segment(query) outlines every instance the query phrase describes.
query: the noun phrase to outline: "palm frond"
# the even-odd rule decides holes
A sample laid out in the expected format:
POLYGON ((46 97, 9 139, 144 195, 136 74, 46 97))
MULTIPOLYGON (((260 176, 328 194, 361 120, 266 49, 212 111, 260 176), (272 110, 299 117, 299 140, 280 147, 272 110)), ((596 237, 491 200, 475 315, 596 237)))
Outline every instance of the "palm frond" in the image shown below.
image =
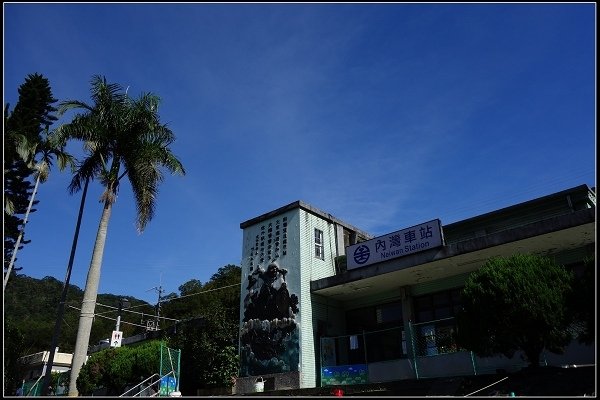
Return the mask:
POLYGON ((14 214, 16 209, 13 201, 10 195, 7 195, 5 192, 4 199, 4 210, 5 214, 10 216, 14 214))
POLYGON ((142 163, 138 163, 129 169, 128 178, 131 184, 135 200, 137 213, 136 224, 137 230, 141 233, 145 228, 148 222, 153 218, 154 214, 158 190, 158 183, 162 181, 162 176, 159 171, 153 168, 151 164, 142 165, 142 163))
POLYGON ((79 164, 76 169, 77 172, 74 175, 68 188, 71 194, 78 192, 82 187, 86 180, 93 181, 95 177, 100 175, 101 169, 100 163, 99 161, 100 155, 96 153, 92 153, 79 164))
POLYGON ((69 187, 71 192, 79 190, 86 179, 99 179, 105 189, 101 200, 112 202, 117 194, 120 179, 127 176, 131 184, 136 204, 137 213, 136 222, 137 228, 141 233, 154 214, 159 185, 164 179, 161 169, 165 168, 172 173, 185 174, 182 163, 176 158, 168 148, 175 138, 173 132, 161 122, 157 111, 160 103, 160 98, 152 93, 143 93, 139 98, 134 99, 124 93, 121 85, 108 83, 105 77, 96 74, 91 80, 91 106, 81 102, 67 102, 63 104, 61 110, 80 108, 84 114, 77 114, 70 123, 60 127, 52 134, 58 143, 64 143, 70 139, 82 140, 87 154, 84 160, 77 165, 76 172, 69 187))
POLYGON ((57 108, 57 114, 60 116, 64 115, 67 111, 75 109, 83 109, 88 111, 91 112, 93 111, 93 107, 84 102, 79 101, 75 100, 67 100, 60 103, 59 104, 57 108))
POLYGON ((75 157, 68 153, 63 151, 60 151, 55 153, 55 154, 59 168, 62 172, 68 165, 70 168, 73 173, 75 170, 76 161, 75 157))
POLYGON ((36 153, 37 143, 32 141, 28 140, 26 136, 22 134, 11 131, 6 133, 6 141, 11 141, 14 148, 18 155, 21 159, 23 161, 31 167, 32 165, 32 161, 36 153))

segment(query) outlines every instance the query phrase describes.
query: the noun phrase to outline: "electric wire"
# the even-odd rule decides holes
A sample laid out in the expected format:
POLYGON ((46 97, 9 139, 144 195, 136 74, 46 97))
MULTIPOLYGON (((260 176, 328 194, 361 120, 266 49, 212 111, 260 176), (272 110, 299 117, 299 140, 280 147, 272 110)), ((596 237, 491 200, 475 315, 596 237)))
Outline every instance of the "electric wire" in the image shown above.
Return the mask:
MULTIPOLYGON (((142 315, 150 315, 147 313, 132 311, 128 310, 130 309, 124 309, 120 310, 123 312, 127 312, 142 315)), ((116 310, 118 310, 118 307, 111 306, 102 304, 100 303, 96 303, 96 305, 109 308, 116 310)), ((179 320, 165 317, 159 317, 157 318, 164 319, 173 321, 177 321, 179 320)), ((100 314, 95 314, 98 315, 102 315, 100 314)), ((110 311, 108 312, 112 312, 114 311, 110 311)))
MULTIPOLYGON (((125 324, 132 325, 137 327, 146 328, 146 326, 129 322, 127 321, 120 321, 121 324, 125 324)), ((98 317, 106 319, 113 321, 118 321, 116 320, 118 319, 105 316, 104 315, 94 314, 94 317, 98 317)), ((82 309, 69 305, 67 305, 67 307, 75 309, 79 311, 82 309)))
POLYGON ((243 283, 240 283, 242 282, 238 283, 222 287, 211 289, 210 289, 196 293, 175 297, 169 298, 164 299, 159 302, 163 303, 168 302, 173 300, 177 300, 185 298, 202 294, 214 291, 236 286, 239 286, 243 283))
MULTIPOLYGON (((242 285, 242 282, 238 283, 221 287, 210 289, 196 293, 160 300, 160 303, 164 303, 169 302, 173 300, 177 300, 198 295, 206 293, 229 288, 242 285)), ((103 313, 94 313, 94 317, 98 317, 115 321, 118 319, 105 316, 104 314, 118 310, 118 307, 111 306, 99 303, 96 303, 96 305, 113 309, 103 313)), ((129 307, 129 309, 123 309, 120 311, 132 313, 140 315, 146 315, 151 316, 151 314, 141 312, 131 311, 129 307)), ((146 328, 146 326, 128 322, 122 320, 120 323, 131 325, 139 327, 146 328)), ((154 318, 179 322, 179 320, 160 316, 154 316, 154 318)), ((81 312, 81 308, 76 307, 71 305, 67 305, 67 307, 75 309, 81 312)), ((152 306, 147 304, 143 304, 133 307, 152 306)))

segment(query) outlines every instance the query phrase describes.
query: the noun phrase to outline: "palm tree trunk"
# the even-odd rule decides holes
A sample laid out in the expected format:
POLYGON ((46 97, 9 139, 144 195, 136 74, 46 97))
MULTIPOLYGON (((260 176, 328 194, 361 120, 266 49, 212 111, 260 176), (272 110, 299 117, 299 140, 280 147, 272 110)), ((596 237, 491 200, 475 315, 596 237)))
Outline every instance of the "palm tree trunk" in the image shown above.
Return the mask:
POLYGON ((76 381, 82 366, 86 361, 91 330, 93 320, 98 289, 103 255, 107 234, 107 230, 112 208, 112 203, 110 199, 105 202, 98 229, 91 262, 87 277, 83 298, 76 340, 71 369, 69 387, 69 396, 74 397, 78 396, 76 381))
POLYGON ((30 200, 24 219, 23 224, 13 251, 10 263, 8 269, 4 278, 3 287, 3 292, 4 292, 14 264, 19 246, 22 239, 27 222, 30 211, 32 207, 35 196, 37 192, 40 181, 41 175, 38 171, 35 185, 30 200))
POLYGON ((77 245, 80 227, 84 209, 89 180, 86 179, 83 191, 73 240, 64 283, 58 308, 54 331, 49 352, 50 350, 46 372, 42 385, 41 392, 42 396, 48 396, 48 389, 51 379, 51 375, 54 357, 58 343, 64 313, 64 309, 71 275, 75 252, 77 245))

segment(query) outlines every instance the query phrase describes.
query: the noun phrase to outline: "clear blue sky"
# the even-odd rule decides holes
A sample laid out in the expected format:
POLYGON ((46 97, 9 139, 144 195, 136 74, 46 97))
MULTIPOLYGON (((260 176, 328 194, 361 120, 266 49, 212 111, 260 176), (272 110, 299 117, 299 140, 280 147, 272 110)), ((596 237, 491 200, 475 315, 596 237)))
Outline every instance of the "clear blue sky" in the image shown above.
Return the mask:
MULTIPOLYGON (((167 295, 192 278, 205 283, 220 266, 241 263, 242 222, 296 200, 302 200, 372 234, 381 235, 436 218, 446 224, 582 184, 596 186, 596 133, 595 4, 356 4, 108 4, 4 4, 4 103, 15 107, 18 88, 30 72, 45 75, 57 100, 77 99, 89 102, 90 79, 95 73, 128 88, 133 97, 149 90, 162 98, 159 114, 178 137, 172 148, 188 170, 185 177, 167 175, 160 189, 155 216, 141 236, 135 231, 135 209, 128 182, 122 186, 109 226, 99 292, 133 296, 156 304, 158 293, 150 289, 161 284, 167 295)), ((38 211, 31 215, 26 235, 32 241, 17 254, 22 273, 38 278, 49 276, 64 280, 80 197, 66 192, 71 174, 53 169, 49 181, 40 187, 38 211)), ((99 183, 95 182, 89 193, 71 282, 83 290, 101 209, 99 183)))

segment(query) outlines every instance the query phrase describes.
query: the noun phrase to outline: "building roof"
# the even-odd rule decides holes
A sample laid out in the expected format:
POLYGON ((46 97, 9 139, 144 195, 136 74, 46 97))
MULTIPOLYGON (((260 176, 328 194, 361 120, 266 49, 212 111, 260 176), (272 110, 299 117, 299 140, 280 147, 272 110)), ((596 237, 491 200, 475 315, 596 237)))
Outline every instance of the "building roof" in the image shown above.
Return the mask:
POLYGON ((445 246, 350 270, 333 276, 311 281, 311 292, 338 300, 354 299, 360 290, 360 296, 374 295, 387 290, 393 290, 400 283, 407 286, 421 284, 472 272, 481 266, 492 257, 503 257, 525 252, 555 257, 563 264, 595 253, 596 210, 595 193, 584 184, 576 187, 464 220, 443 227, 445 246))
POLYGON ((570 214, 579 210, 595 207, 595 193, 584 184, 551 194, 496 210, 443 226, 446 243, 451 243, 478 237, 525 225, 556 216, 570 214))
POLYGON ((357 233, 366 238, 372 238, 373 236, 352 225, 340 220, 332 215, 321 210, 311 205, 300 200, 298 200, 289 204, 241 223, 239 228, 243 229, 249 227, 287 212, 298 208, 302 209, 329 222, 337 224, 357 233))

